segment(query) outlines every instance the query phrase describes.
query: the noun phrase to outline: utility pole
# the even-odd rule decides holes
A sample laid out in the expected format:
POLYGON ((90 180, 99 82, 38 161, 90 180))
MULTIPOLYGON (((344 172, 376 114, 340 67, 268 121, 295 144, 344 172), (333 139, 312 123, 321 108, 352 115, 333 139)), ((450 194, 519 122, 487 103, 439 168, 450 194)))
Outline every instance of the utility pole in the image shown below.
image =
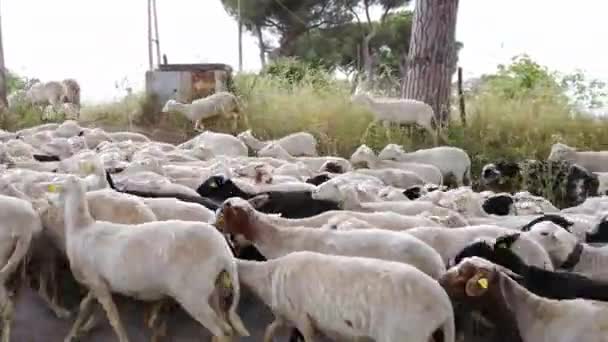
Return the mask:
POLYGON ((239 72, 242 72, 243 68, 242 44, 242 26, 243 28, 241 16, 242 18, 241 11, 241 0, 238 0, 237 4, 238 10, 238 42, 239 68, 239 72))
POLYGON ((156 0, 153 0, 153 9, 154 25, 156 49, 157 61, 158 65, 162 64, 161 63, 160 44, 159 39, 158 20, 157 11, 156 0))
POLYGON ((0 21, 0 111, 3 111, 8 108, 7 97, 6 71, 4 57, 3 44, 2 40, 1 19, 0 21))
POLYGON ((148 16, 148 44, 149 66, 149 70, 152 71, 153 69, 153 59, 152 38, 152 0, 147 0, 148 6, 147 10, 148 16))

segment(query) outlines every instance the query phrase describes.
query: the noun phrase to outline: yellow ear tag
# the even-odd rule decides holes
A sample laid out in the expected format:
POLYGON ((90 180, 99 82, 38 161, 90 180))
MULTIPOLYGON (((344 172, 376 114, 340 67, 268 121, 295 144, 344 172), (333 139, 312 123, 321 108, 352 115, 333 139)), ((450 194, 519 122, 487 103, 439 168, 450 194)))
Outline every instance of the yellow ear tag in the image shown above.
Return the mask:
POLYGON ((481 288, 482 287, 483 289, 487 289, 488 287, 488 280, 485 278, 480 278, 477 282, 481 288))
POLYGON ((232 286, 232 284, 230 276, 227 272, 224 271, 221 276, 221 277, 220 281, 222 286, 226 288, 231 288, 232 286))
POLYGON ((224 224, 224 216, 222 215, 218 215, 218 217, 216 219, 216 226, 221 228, 224 224))
POLYGON ((57 192, 57 186, 53 184, 49 184, 47 188, 48 192, 53 193, 57 192))

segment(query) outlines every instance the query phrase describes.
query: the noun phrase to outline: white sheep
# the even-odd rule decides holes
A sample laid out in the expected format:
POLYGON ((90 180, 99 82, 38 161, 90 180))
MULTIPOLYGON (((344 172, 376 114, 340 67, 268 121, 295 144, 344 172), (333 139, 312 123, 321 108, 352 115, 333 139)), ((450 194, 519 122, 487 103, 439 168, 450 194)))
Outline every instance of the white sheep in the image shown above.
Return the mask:
MULTIPOLYGON (((99 190, 86 192, 86 198, 89 210, 93 219, 113 223, 129 225, 135 225, 150 222, 158 221, 156 214, 146 203, 137 197, 117 192, 110 189, 99 190)), ((64 205, 51 197, 49 198, 39 198, 31 200, 34 207, 40 216, 45 228, 45 233, 49 235, 57 248, 64 253, 66 252, 65 239, 66 232, 64 212, 64 205)))
POLYGON ((433 128, 434 112, 431 106, 421 101, 409 99, 375 97, 363 92, 357 92, 350 98, 353 103, 365 106, 371 111, 374 116, 374 120, 370 125, 364 135, 365 138, 371 125, 377 122, 382 122, 384 128, 388 139, 391 140, 389 129, 391 124, 416 124, 425 129, 433 138, 436 145, 437 141, 437 134, 433 128))
POLYGON ((604 196, 608 195, 608 172, 593 172, 597 175, 599 183, 598 189, 597 191, 600 196, 604 196))
POLYGON ((274 224, 255 211, 248 201, 238 198, 230 198, 223 203, 217 225, 226 233, 234 235, 242 235, 246 239, 254 244, 266 258, 271 259, 277 258, 296 251, 310 251, 328 254, 367 257, 406 263, 414 266, 435 279, 445 272, 445 266, 439 255, 430 247, 418 239, 396 232, 376 229, 338 230, 319 229, 304 227, 291 227, 285 228, 274 224))
MULTIPOLYGON (((265 215, 265 218, 274 224, 286 227, 321 227, 331 222, 336 223, 347 220, 351 218, 363 221, 375 228, 398 231, 420 226, 440 226, 431 220, 417 216, 411 216, 401 215, 390 212, 361 212, 345 210, 335 210, 325 212, 315 216, 305 218, 293 219, 280 217, 279 215, 265 215)), ((249 200, 254 207, 260 207, 268 200, 269 196, 265 194, 254 197, 249 200)), ((360 228, 368 228, 366 226, 360 228)))
MULTIPOLYGON (((439 227, 419 227, 406 230, 405 233, 409 234, 423 241, 432 247, 441 255, 444 262, 447 265, 469 244, 477 238, 485 237, 494 238, 515 233, 515 231, 510 229, 489 225, 483 225, 479 226, 469 226, 456 229, 447 229, 439 227)), ((522 234, 517 241, 517 247, 513 246, 514 251, 528 264, 551 270, 553 270, 553 264, 549 255, 543 249, 540 244, 522 234)))
POLYGON ((341 186, 334 183, 327 184, 326 182, 323 187, 319 187, 312 192, 312 198, 318 200, 329 200, 339 203, 343 209, 366 212, 393 212, 402 215, 417 215, 427 211, 438 216, 446 216, 455 212, 449 209, 438 206, 431 202, 427 201, 397 201, 375 202, 368 202, 362 203, 359 198, 359 195, 355 187, 347 185, 341 186))
POLYGON ((379 342, 392 342, 406 339, 412 342, 427 342, 440 331, 445 342, 455 342, 453 309, 449 298, 436 281, 414 267, 406 264, 369 258, 336 256, 309 252, 294 252, 280 258, 264 262, 237 260, 239 279, 271 308, 275 316, 275 321, 267 327, 263 342, 271 342, 278 328, 285 325, 297 327, 306 341, 315 341, 316 332, 321 332, 337 340, 367 337, 379 342))
POLYGON ((372 169, 379 169, 394 168, 403 170, 413 172, 422 178, 428 183, 432 183, 438 185, 443 185, 443 177, 440 169, 433 165, 420 163, 406 162, 398 162, 390 160, 381 160, 367 145, 363 144, 357 148, 357 150, 351 155, 350 160, 353 165, 363 164, 372 169))
POLYGON ((0 233, 0 309, 2 313, 2 342, 8 342, 10 339, 11 323, 12 322, 14 306, 6 286, 25 257, 29 250, 32 239, 38 235, 42 230, 42 224, 39 217, 32 207, 30 203, 21 199, 0 195, 0 233))
POLYGON ((442 172, 444 180, 454 176, 456 182, 456 186, 470 185, 471 178, 470 174, 471 164, 470 158, 466 152, 460 148, 448 146, 441 146, 428 149, 422 149, 411 152, 405 152, 402 146, 395 144, 389 144, 378 154, 378 158, 382 160, 392 160, 400 162, 410 162, 434 165, 442 172))
POLYGON ((193 149, 198 148, 207 153, 207 160, 217 156, 244 157, 248 156, 248 148, 244 143, 234 136, 227 134, 209 131, 205 131, 188 141, 178 146, 179 148, 186 149, 193 149))
POLYGON ((328 162, 334 163, 342 172, 337 173, 341 173, 347 172, 352 170, 352 166, 350 162, 343 158, 330 156, 318 157, 295 157, 291 155, 280 145, 276 143, 270 143, 257 152, 259 157, 269 157, 282 159, 294 163, 301 162, 309 167, 308 168, 314 171, 320 171, 323 166, 328 162))
POLYGON ((400 188, 406 189, 412 186, 419 185, 424 185, 425 180, 415 172, 394 168, 370 169, 361 168, 354 171, 356 173, 368 175, 373 176, 381 180, 384 184, 395 187, 400 188))
POLYGON ((236 312, 240 293, 236 264, 226 240, 213 226, 203 223, 180 221, 155 222, 132 226, 93 220, 85 196, 84 184, 75 176, 70 176, 63 182, 48 189, 53 192, 57 186, 65 206, 66 246, 71 269, 77 281, 88 287, 89 293, 82 301, 79 315, 67 339, 71 340, 86 318, 94 298, 101 303, 119 340, 125 342, 128 338, 111 295, 111 291, 134 297, 141 300, 152 301, 172 297, 195 319, 217 337, 233 336, 235 332, 244 336, 249 335, 236 312), (211 296, 219 296, 219 306, 212 300, 211 296))
POLYGON ((567 161, 581 166, 590 172, 608 172, 608 151, 579 151, 575 148, 569 146, 562 143, 553 144, 547 160, 550 161, 567 161))
POLYGON ((549 221, 543 221, 532 226, 531 230, 522 234, 536 241, 542 245, 548 253, 556 267, 570 271, 577 272, 597 280, 608 281, 608 249, 598 247, 594 247, 578 241, 577 237, 567 231, 563 228, 549 221))
POLYGON ((440 283, 453 300, 484 311, 493 318, 493 323, 503 326, 511 336, 500 336, 510 341, 517 340, 525 342, 555 341, 564 342, 573 342, 586 341, 603 342, 607 341, 608 331, 608 307, 605 303, 581 299, 569 300, 552 300, 535 295, 517 282, 521 277, 480 257, 464 258, 458 266, 452 268, 441 278, 440 283))
POLYGON ((526 191, 521 191, 513 194, 515 209, 518 215, 537 214, 552 213, 556 213, 560 211, 559 209, 554 206, 551 202, 543 197, 539 196, 533 196, 530 192, 526 191), (532 206, 537 207, 539 211, 535 212, 531 212, 528 208, 532 206))
POLYGON ((239 133, 237 137, 242 141, 250 148, 254 151, 259 151, 270 143, 274 142, 280 145, 291 155, 295 157, 308 156, 310 157, 318 155, 317 148, 317 142, 312 134, 305 132, 296 132, 275 140, 269 141, 261 141, 256 138, 255 137, 250 129, 239 133))
POLYGON ((131 141, 132 142, 150 142, 150 139, 148 137, 141 133, 133 132, 109 132, 107 134, 112 141, 121 142, 131 141))
POLYGON ((200 222, 213 223, 215 219, 215 213, 203 206, 196 204, 180 201, 174 198, 142 198, 143 202, 153 211, 158 221, 178 220, 200 222))
MULTIPOLYGON (((184 104, 172 99, 167 101, 162 110, 164 112, 178 112, 185 116, 194 123, 194 129, 198 131, 202 131, 201 121, 212 117, 219 116, 227 118, 232 118, 233 122, 233 131, 237 128, 239 113, 242 112, 238 99, 234 94, 227 92, 218 92, 204 98, 197 99, 188 104, 184 104)), ((247 118, 245 115, 246 125, 248 126, 247 118)))

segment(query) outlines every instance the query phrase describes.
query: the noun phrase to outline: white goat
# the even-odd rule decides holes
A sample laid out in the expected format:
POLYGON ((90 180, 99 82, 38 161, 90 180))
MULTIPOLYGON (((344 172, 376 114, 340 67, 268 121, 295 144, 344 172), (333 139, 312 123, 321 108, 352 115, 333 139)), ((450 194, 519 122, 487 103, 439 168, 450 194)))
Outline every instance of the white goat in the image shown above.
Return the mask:
MULTIPOLYGON (((197 99, 188 104, 184 104, 172 99, 168 100, 162 110, 164 112, 178 112, 185 116, 194 123, 194 129, 198 131, 202 131, 201 121, 212 117, 219 116, 227 118, 232 118, 233 122, 233 131, 237 128, 239 114, 241 110, 239 102, 237 98, 234 94, 227 92, 218 92, 204 98, 197 99)), ((247 120, 246 125, 248 126, 247 120)))
POLYGON ((237 135, 238 138, 245 143, 248 147, 257 152, 269 144, 274 142, 280 145, 291 155, 295 157, 307 156, 312 157, 318 155, 317 148, 317 142, 312 134, 305 132, 296 132, 275 140, 269 141, 261 141, 255 138, 251 130, 249 129, 237 135))
MULTIPOLYGON (((51 192, 60 187, 60 195, 65 205, 66 247, 71 270, 77 280, 88 287, 90 291, 81 304, 79 315, 67 339, 72 338, 85 320, 94 298, 101 303, 120 342, 127 342, 128 338, 111 295, 111 291, 133 296, 141 300, 158 300, 168 296, 173 298, 195 319, 218 337, 233 336, 235 331, 244 336, 249 335, 236 312, 240 293, 236 264, 226 240, 214 227, 207 224, 183 221, 154 222, 133 226, 117 224, 94 220, 89 213, 84 186, 78 178, 71 176, 61 183, 48 188, 51 192), (231 304, 210 305, 212 296, 229 296, 231 304)), ((227 299, 221 298, 220 303, 227 299)))
POLYGON ((237 260, 239 279, 273 310, 275 321, 267 327, 263 342, 271 342, 278 328, 285 325, 294 326, 302 333, 305 341, 313 341, 317 331, 347 339, 367 337, 379 342, 392 342, 401 340, 405 337, 412 342, 428 342, 439 330, 445 342, 454 342, 454 326, 453 309, 449 298, 436 281, 414 267, 406 264, 369 258, 336 256, 309 252, 294 252, 280 258, 265 262, 237 260))
POLYGON ((470 174, 471 164, 470 158, 466 152, 460 148, 448 146, 441 146, 428 149, 422 149, 411 152, 405 152, 402 146, 395 144, 389 144, 378 154, 378 158, 382 160, 392 160, 402 162, 410 162, 434 165, 442 172, 444 180, 450 177, 454 177, 456 182, 456 186, 470 185, 471 178, 470 174))

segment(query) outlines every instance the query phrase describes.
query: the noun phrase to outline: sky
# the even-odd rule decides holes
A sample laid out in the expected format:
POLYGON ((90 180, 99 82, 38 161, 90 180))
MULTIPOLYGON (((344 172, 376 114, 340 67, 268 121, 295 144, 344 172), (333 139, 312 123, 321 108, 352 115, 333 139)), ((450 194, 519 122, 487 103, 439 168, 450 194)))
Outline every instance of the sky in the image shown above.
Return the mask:
MULTIPOLYGON (((145 72, 148 67, 146 0, 1 0, 0 7, 6 67, 22 75, 39 78, 44 81, 76 78, 81 85, 83 100, 88 103, 110 101, 123 96, 126 84, 137 90, 143 89, 145 72)), ((566 0, 460 0, 457 28, 457 39, 465 44, 459 58, 466 78, 494 71, 497 64, 507 62, 516 54, 527 53, 538 62, 552 69, 568 72, 578 69, 584 70, 592 77, 608 80, 608 45, 602 42, 608 35, 608 25, 602 23, 608 10, 608 0, 578 0, 574 2, 566 0)), ((238 65, 237 24, 225 11, 220 0, 157 0, 158 7, 161 53, 167 53, 169 63, 189 63, 212 62, 231 64, 236 71, 238 65)), ((244 70, 257 71, 260 65, 256 40, 247 33, 244 38, 244 70)))

